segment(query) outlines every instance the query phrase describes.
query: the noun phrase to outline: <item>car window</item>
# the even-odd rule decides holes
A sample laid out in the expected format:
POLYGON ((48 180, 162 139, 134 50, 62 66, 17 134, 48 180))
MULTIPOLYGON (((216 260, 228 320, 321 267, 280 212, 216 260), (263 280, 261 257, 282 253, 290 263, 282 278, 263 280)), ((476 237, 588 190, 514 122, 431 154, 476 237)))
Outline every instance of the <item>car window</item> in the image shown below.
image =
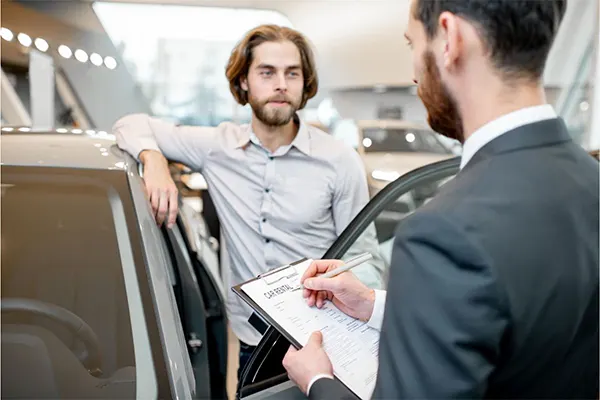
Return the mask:
POLYGON ((122 241, 115 226, 125 223, 116 192, 108 186, 81 175, 56 174, 49 169, 36 168, 35 176, 19 172, 19 168, 2 167, 2 220, 1 251, 2 273, 2 370, 23 375, 15 381, 3 379, 2 396, 72 398, 107 397, 136 398, 136 358, 125 272, 129 267, 135 277, 135 269, 131 259, 123 257, 122 241), (38 376, 35 386, 22 377, 38 376))
MULTIPOLYGON (((442 190, 443 186, 453 179, 458 170, 459 159, 455 158, 429 165, 407 174, 392 183, 376 196, 342 234, 326 254, 325 258, 335 258, 348 259, 357 254, 359 250, 365 248, 364 242, 375 234, 377 238, 377 244, 373 252, 374 259, 369 263, 377 265, 384 264, 385 271, 389 273, 395 230, 403 219, 431 200, 442 190)), ((387 275, 383 278, 387 282, 387 275)))
POLYGON ((442 154, 450 154, 450 150, 445 147, 439 140, 434 132, 428 130, 396 128, 363 128, 363 148, 366 153, 383 152, 387 153, 392 152, 420 152, 442 154))

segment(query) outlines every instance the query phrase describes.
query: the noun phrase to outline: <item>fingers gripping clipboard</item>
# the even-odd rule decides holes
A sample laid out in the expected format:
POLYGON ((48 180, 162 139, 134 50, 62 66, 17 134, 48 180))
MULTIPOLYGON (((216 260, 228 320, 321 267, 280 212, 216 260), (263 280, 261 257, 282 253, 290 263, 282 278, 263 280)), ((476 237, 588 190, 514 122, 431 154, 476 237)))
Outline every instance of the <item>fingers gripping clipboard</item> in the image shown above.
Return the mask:
POLYGON ((232 291, 248 304, 255 312, 248 321, 263 335, 268 327, 266 324, 270 325, 283 335, 291 344, 298 349, 303 348, 291 335, 283 330, 271 316, 267 313, 249 296, 243 291, 242 287, 257 280, 262 279, 267 285, 271 286, 283 280, 298 277, 298 281, 301 276, 295 266, 305 263, 311 264, 312 260, 304 258, 293 263, 276 268, 259 275, 255 278, 248 281, 232 287, 232 291))
POLYGON ((295 347, 299 349, 307 342, 310 335, 317 330, 323 333, 323 345, 334 367, 334 374, 349 390, 362 399, 370 398, 373 390, 377 373, 379 332, 371 328, 365 323, 348 316, 342 312, 329 301, 321 308, 309 307, 300 290, 294 290, 300 283, 300 279, 313 260, 302 259, 293 263, 275 269, 234 287, 231 289, 254 309, 258 315, 280 333, 295 347))

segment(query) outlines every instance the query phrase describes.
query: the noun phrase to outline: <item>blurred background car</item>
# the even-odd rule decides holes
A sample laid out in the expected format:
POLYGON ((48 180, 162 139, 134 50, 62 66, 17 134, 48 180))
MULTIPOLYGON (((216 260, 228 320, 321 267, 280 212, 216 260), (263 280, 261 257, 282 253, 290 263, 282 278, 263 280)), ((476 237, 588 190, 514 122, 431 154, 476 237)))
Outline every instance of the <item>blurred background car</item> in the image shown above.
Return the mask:
POLYGON ((390 183, 406 173, 422 166, 453 157, 454 153, 447 144, 443 143, 435 132, 425 126, 412 122, 400 120, 364 120, 358 122, 358 150, 365 165, 370 194, 373 196, 390 183))

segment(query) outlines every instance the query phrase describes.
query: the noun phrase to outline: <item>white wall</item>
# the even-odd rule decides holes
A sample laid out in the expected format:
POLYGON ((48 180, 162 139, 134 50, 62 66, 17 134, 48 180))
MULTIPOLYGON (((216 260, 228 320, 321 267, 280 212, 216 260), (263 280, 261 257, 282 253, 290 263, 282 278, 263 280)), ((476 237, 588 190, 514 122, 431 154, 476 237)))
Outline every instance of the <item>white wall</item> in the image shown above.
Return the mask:
POLYGON ((569 0, 566 13, 554 44, 550 52, 544 76, 544 81, 547 86, 566 87, 572 84, 574 79, 581 79, 576 74, 585 51, 594 36, 597 24, 597 10, 598 0, 569 0))
MULTIPOLYGON (((340 88, 367 86, 382 84, 394 86, 411 84, 412 74, 408 48, 403 37, 406 25, 410 0, 107 0, 117 2, 174 4, 215 7, 254 8, 280 11, 291 20, 295 28, 306 34, 316 47, 319 69, 322 77, 323 87, 340 88)), ((80 14, 78 24, 92 24, 92 19, 80 14)))
POLYGON ((306 33, 316 46, 320 69, 324 84, 328 88, 353 88, 380 84, 394 86, 412 85, 412 65, 410 61, 410 51, 403 36, 405 30, 410 2, 406 0, 343 0, 341 1, 282 1, 278 8, 289 17, 296 28, 306 33))
MULTIPOLYGON (((296 28, 305 33, 318 48, 318 59, 324 86, 331 88, 352 88, 382 84, 393 86, 406 86, 411 84, 412 75, 409 49, 403 36, 408 18, 410 0, 111 0, 125 2, 176 4, 202 6, 271 9, 278 11, 288 16, 296 28)), ((595 11, 597 0, 569 0, 566 16, 551 54, 545 76, 546 84, 550 86, 564 86, 569 84, 580 57, 596 26, 595 11)), ((97 25, 93 17, 70 12, 71 19, 76 19, 78 24, 97 25)))

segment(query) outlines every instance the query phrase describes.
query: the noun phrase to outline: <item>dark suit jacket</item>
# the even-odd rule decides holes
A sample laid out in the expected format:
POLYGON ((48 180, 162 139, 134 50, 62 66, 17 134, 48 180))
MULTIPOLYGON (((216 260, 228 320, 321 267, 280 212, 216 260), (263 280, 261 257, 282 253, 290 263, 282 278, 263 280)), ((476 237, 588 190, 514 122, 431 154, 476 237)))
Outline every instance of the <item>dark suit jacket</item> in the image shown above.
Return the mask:
MULTIPOLYGON (((527 125, 500 136, 483 147, 457 176, 443 188, 439 195, 403 222, 396 233, 379 354, 380 364, 374 398, 402 399, 485 398, 563 398, 598 398, 599 375, 599 163, 571 140, 562 119, 555 119, 527 125)), ((336 381, 321 379, 311 387, 310 398, 336 399, 348 396, 348 392, 336 381)))

